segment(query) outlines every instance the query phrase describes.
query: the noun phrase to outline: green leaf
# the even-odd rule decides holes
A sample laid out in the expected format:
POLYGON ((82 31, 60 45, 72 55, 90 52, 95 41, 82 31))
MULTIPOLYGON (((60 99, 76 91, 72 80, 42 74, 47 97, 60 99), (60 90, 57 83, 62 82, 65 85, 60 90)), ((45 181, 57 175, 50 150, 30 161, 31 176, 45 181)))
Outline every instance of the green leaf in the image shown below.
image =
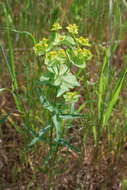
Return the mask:
POLYGON ((49 75, 46 73, 44 73, 40 78, 41 83, 42 82, 49 81, 50 79, 49 75))
POLYGON ((73 51, 73 49, 68 49, 66 52, 68 56, 68 58, 71 63, 79 68, 85 68, 86 66, 86 64, 85 59, 81 58, 80 57, 75 55, 73 51))
MULTIPOLYGON (((48 70, 53 73, 54 73, 54 78, 52 82, 53 85, 58 87, 58 90, 57 97, 61 96, 63 93, 68 91, 73 88, 77 86, 81 86, 80 85, 75 76, 71 73, 69 69, 65 64, 63 64, 59 65, 57 67, 57 65, 50 67, 48 67, 48 70)), ((45 79, 45 78, 43 75, 41 79, 42 80, 47 80, 49 79, 48 77, 45 79)))
POLYGON ((58 116, 62 119, 66 119, 64 120, 69 119, 73 119, 84 118, 85 116, 86 115, 76 114, 61 114, 58 116))
POLYGON ((29 145, 29 146, 33 146, 34 145, 38 142, 43 140, 43 136, 44 136, 46 132, 47 134, 47 131, 52 127, 49 125, 47 126, 46 127, 41 129, 38 134, 38 136, 37 136, 33 139, 29 145))
POLYGON ((71 36, 66 36, 65 34, 65 38, 62 43, 62 44, 66 45, 70 47, 70 46, 75 45, 75 41, 74 40, 71 36))
POLYGON ((19 31, 15 29, 8 29, 16 33, 23 34, 24 36, 24 34, 28 36, 33 42, 35 45, 36 43, 36 41, 34 37, 30 32, 24 31, 19 31))
POLYGON ((48 84, 52 85, 52 81, 54 77, 53 73, 47 72, 45 72, 40 78, 41 85, 42 84, 48 84))
POLYGON ((56 78, 58 75, 62 75, 65 74, 68 70, 69 72, 69 68, 64 64, 54 64, 54 66, 50 66, 52 67, 48 66, 48 70, 54 74, 55 74, 56 78))
POLYGON ((59 97, 65 93, 65 92, 69 91, 69 88, 67 86, 63 85, 61 85, 58 90, 57 95, 57 97, 59 97))
POLYGON ((40 96, 40 100, 43 105, 43 107, 51 112, 57 112, 57 109, 47 100, 46 96, 42 95, 44 96, 40 96))
POLYGON ((103 126, 106 125, 109 119, 114 106, 115 106, 116 103, 119 97, 119 96, 122 86, 124 80, 127 72, 127 69, 125 69, 125 70, 121 75, 118 80, 115 87, 111 98, 107 106, 107 108, 104 114, 103 119, 103 126))
POLYGON ((56 129, 56 136, 58 140, 60 137, 60 131, 61 125, 60 124, 60 120, 58 116, 59 115, 54 114, 56 115, 53 115, 52 119, 56 129))
POLYGON ((59 97, 64 93, 77 86, 81 86, 80 85, 76 78, 71 72, 67 72, 67 73, 61 76, 58 76, 56 81, 54 82, 54 86, 55 85, 59 84, 59 89, 58 90, 57 97, 59 97))
POLYGON ((105 98, 106 90, 108 85, 109 73, 108 57, 109 53, 109 49, 106 50, 106 56, 105 54, 104 61, 102 67, 100 78, 99 86, 98 95, 98 120, 101 121, 104 110, 104 106, 105 98))
POLYGON ((94 141, 97 146, 97 128, 98 127, 94 126, 92 128, 94 140, 94 141))
POLYGON ((61 138, 62 139, 60 139, 56 142, 64 146, 65 146, 70 149, 79 153, 80 153, 80 150, 77 148, 73 146, 68 142, 65 140, 61 138))
POLYGON ((69 72, 64 75, 63 76, 63 82, 73 87, 77 86, 81 86, 80 85, 75 76, 70 72, 69 72))
POLYGON ((59 34, 55 32, 52 37, 52 41, 50 46, 51 48, 50 49, 54 46, 63 45, 70 46, 68 47, 73 46, 75 45, 75 41, 74 40, 71 36, 63 35, 59 34), (63 39, 64 40, 61 40, 61 36, 63 39))

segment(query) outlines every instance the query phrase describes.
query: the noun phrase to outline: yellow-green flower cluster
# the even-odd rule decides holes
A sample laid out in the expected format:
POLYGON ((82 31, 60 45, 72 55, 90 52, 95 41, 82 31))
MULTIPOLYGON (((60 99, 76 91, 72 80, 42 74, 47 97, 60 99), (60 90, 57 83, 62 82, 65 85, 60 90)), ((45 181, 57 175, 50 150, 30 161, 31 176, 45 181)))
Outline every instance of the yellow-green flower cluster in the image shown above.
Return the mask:
POLYGON ((47 53, 47 58, 50 60, 56 59, 58 55, 57 51, 53 50, 55 51, 51 51, 47 53))
POLYGON ((49 41, 48 40, 47 38, 42 38, 42 40, 40 42, 44 44, 45 44, 49 41))
POLYGON ((53 43, 54 46, 60 45, 65 39, 65 35, 57 34, 55 39, 53 43))
POLYGON ((74 54, 80 58, 81 59, 90 60, 92 58, 92 54, 90 50, 83 48, 76 48, 78 49, 74 50, 74 54))
POLYGON ((59 41, 63 41, 65 38, 65 36, 60 34, 59 33, 58 39, 59 41))
POLYGON ((70 24, 65 28, 67 29, 69 33, 74 34, 72 35, 78 34, 78 26, 75 24, 70 24))
POLYGON ((64 49, 59 49, 58 51, 58 55, 61 57, 66 57, 66 54, 64 49))
POLYGON ((81 36, 82 37, 76 38, 76 41, 81 45, 90 47, 91 46, 89 42, 88 38, 85 38, 81 36))
POLYGON ((48 40, 47 38, 42 38, 42 39, 39 43, 35 44, 35 46, 33 48, 35 52, 35 54, 39 56, 44 54, 46 51, 48 47, 48 42, 47 44, 48 40))
POLYGON ((57 31, 63 28, 61 26, 59 23, 54 23, 51 29, 53 31, 57 31))
MULTIPOLYGON (((64 58, 66 57, 66 53, 65 53, 64 49, 57 49, 59 50, 54 50, 47 53, 47 57, 49 61, 54 61, 52 60, 64 58)), ((61 59, 61 61, 62 61, 62 60, 61 59)))
POLYGON ((79 92, 67 92, 64 96, 65 102, 68 103, 76 103, 78 100, 80 96, 78 93, 79 92))

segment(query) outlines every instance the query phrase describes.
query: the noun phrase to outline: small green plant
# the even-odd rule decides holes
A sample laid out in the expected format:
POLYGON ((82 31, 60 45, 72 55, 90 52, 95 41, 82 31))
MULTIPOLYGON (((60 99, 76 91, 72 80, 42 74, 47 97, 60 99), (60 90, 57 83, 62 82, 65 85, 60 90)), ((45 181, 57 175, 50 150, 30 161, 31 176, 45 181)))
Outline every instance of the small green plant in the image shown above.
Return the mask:
POLYGON ((66 32, 61 31, 62 27, 56 22, 51 29, 51 35, 47 38, 42 38, 42 40, 35 44, 33 49, 36 55, 40 57, 41 63, 40 63, 43 69, 42 73, 40 78, 41 92, 40 100, 45 110, 49 112, 46 113, 49 114, 49 121, 45 128, 43 128, 38 137, 35 138, 31 143, 31 145, 35 144, 39 139, 41 139, 45 132, 50 131, 50 136, 49 140, 50 148, 50 155, 53 160, 52 153, 55 153, 55 158, 57 153, 59 146, 66 146, 69 148, 75 148, 70 145, 64 138, 64 134, 67 130, 65 127, 65 120, 69 119, 73 119, 77 118, 82 117, 81 114, 77 113, 75 109, 75 105, 78 100, 80 96, 79 92, 74 90, 75 88, 80 86, 78 79, 74 73, 72 68, 76 67, 79 69, 83 69, 86 67, 86 63, 92 58, 92 54, 90 50, 89 51, 90 44, 88 39, 83 37, 78 37, 78 28, 75 24, 71 24, 66 27, 66 32))
MULTIPOLYGON (((20 149, 20 158, 23 164, 23 170, 25 165, 32 168, 33 176, 37 173, 33 170, 38 169, 45 172, 48 167, 50 176, 56 171, 53 167, 54 163, 62 158, 60 152, 64 146, 75 151, 77 147, 73 147, 71 143, 72 138, 78 137, 77 143, 80 148, 83 163, 79 158, 79 166, 84 167, 84 156, 88 157, 89 149, 95 149, 95 156, 92 157, 98 160, 99 166, 103 159, 108 160, 111 167, 108 172, 112 174, 112 163, 116 166, 116 161, 120 155, 127 137, 127 108, 126 110, 127 101, 122 92, 126 93, 126 75, 127 71, 126 66, 123 68, 124 61, 127 64, 127 59, 123 60, 126 48, 123 45, 126 39, 126 5, 125 0, 109 1, 104 0, 86 1, 85 4, 82 0, 74 1, 64 1, 60 0, 57 4, 55 0, 49 0, 37 3, 35 0, 22 1, 22 6, 18 0, 13 3, 13 0, 0 1, 1 25, 0 30, 1 32, 0 49, 3 55, 1 69, 1 87, 0 92, 6 90, 6 81, 8 90, 13 96, 16 107, 16 111, 11 107, 12 114, 3 113, 0 120, 0 125, 6 121, 7 117, 11 118, 11 124, 21 135, 21 140, 23 149, 18 145, 20 149), (89 40, 79 35, 78 27, 74 24, 69 25, 63 31, 62 27, 57 22, 52 26, 49 36, 41 39, 42 34, 47 34, 47 28, 58 19, 65 25, 67 23, 79 23, 80 33, 90 37, 94 42, 93 44, 97 51, 91 64, 85 69, 87 61, 91 59, 90 46, 89 40), (76 122, 73 132, 69 134, 69 129, 72 125, 72 120, 83 117, 80 121, 76 122), (30 159, 27 151, 29 142, 31 148, 30 159), (8 84, 8 76, 4 75, 6 72, 7 65, 10 76, 8 84), (34 44, 35 57, 33 51, 29 51, 34 44), (34 36, 36 36, 41 40, 37 43, 34 36), (82 93, 81 102, 77 103, 82 93), (94 139, 95 146, 90 142, 94 139), (124 72, 119 75, 120 70, 124 72), (86 114, 81 115, 81 111, 86 114), (79 107, 75 104, 81 104, 79 107), (112 66, 112 58, 114 63, 112 66)), ((121 189, 126 189, 126 177, 121 183, 121 189)), ((10 173, 15 175, 15 165, 10 173)), ((66 155, 64 160, 68 160, 68 155, 66 155)), ((33 178, 29 184, 33 183, 33 178)), ((19 173, 23 176, 24 172, 19 173)))

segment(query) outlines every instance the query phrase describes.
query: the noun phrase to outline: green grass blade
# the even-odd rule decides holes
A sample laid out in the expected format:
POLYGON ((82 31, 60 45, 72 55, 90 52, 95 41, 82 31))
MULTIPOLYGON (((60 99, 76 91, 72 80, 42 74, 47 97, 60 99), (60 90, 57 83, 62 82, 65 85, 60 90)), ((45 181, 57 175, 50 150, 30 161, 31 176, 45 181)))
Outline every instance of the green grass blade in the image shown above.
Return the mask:
POLYGON ((13 23, 12 18, 9 12, 5 6, 3 6, 4 14, 6 19, 7 33, 8 44, 9 50, 9 61, 8 61, 10 65, 11 74, 12 86, 13 90, 16 91, 14 90, 18 89, 18 85, 16 77, 15 65, 14 60, 13 44, 12 39, 9 28, 13 26, 13 23))
POLYGON ((21 31, 14 29, 10 29, 12 32, 19 33, 19 34, 26 35, 32 40, 33 44, 36 44, 36 41, 33 35, 29 32, 25 31, 21 31))
POLYGON ((98 95, 98 118, 99 122, 101 121, 104 109, 104 107, 105 97, 104 97, 106 89, 107 89, 109 74, 109 68, 108 61, 109 49, 106 50, 106 56, 105 54, 104 61, 102 67, 100 78, 99 86, 98 95))
POLYGON ((103 116, 103 126, 105 126, 108 122, 109 119, 114 106, 115 106, 116 103, 119 97, 119 96, 122 86, 124 80, 127 72, 127 68, 121 75, 118 80, 114 89, 113 93, 109 102, 107 106, 107 108, 103 116))
MULTIPOLYGON (((17 107, 18 111, 22 112, 22 106, 21 105, 18 97, 16 93, 15 95, 16 90, 18 86, 17 87, 18 82, 17 84, 16 74, 14 78, 14 75, 12 71, 12 70, 11 66, 12 68, 11 64, 12 65, 7 58, 7 54, 6 56, 5 51, 1 44, 0 45, 4 59, 7 65, 8 69, 9 72, 11 77, 12 83, 12 89, 11 93, 13 94, 13 97, 17 107)), ((3 90, 10 90, 6 88, 6 89, 3 90)))

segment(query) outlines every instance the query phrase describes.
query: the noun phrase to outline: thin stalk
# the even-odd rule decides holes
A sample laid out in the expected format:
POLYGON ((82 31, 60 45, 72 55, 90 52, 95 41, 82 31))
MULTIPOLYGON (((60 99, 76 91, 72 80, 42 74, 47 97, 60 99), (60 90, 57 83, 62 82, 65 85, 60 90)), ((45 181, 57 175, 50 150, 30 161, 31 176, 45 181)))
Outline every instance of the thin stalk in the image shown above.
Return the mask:
POLYGON ((9 28, 11 23, 11 16, 8 12, 6 8, 4 6, 4 11, 6 19, 7 31, 8 46, 9 48, 9 61, 11 74, 12 84, 12 90, 15 91, 18 89, 18 85, 16 77, 16 73, 15 69, 14 58, 13 49, 12 40, 9 28))
POLYGON ((19 100, 18 96, 16 94, 18 86, 17 81, 13 74, 10 63, 9 62, 6 55, 3 46, 2 48, 2 44, 1 46, 0 44, 3 55, 4 59, 6 63, 11 77, 12 83, 12 91, 11 92, 15 101, 17 108, 19 112, 22 112, 22 107, 19 100))
POLYGON ((108 59, 109 57, 108 62, 108 66, 110 67, 111 62, 112 48, 112 44, 113 30, 112 31, 113 27, 112 29, 113 23, 113 0, 109 0, 109 44, 110 42, 109 47, 109 52, 108 59))

